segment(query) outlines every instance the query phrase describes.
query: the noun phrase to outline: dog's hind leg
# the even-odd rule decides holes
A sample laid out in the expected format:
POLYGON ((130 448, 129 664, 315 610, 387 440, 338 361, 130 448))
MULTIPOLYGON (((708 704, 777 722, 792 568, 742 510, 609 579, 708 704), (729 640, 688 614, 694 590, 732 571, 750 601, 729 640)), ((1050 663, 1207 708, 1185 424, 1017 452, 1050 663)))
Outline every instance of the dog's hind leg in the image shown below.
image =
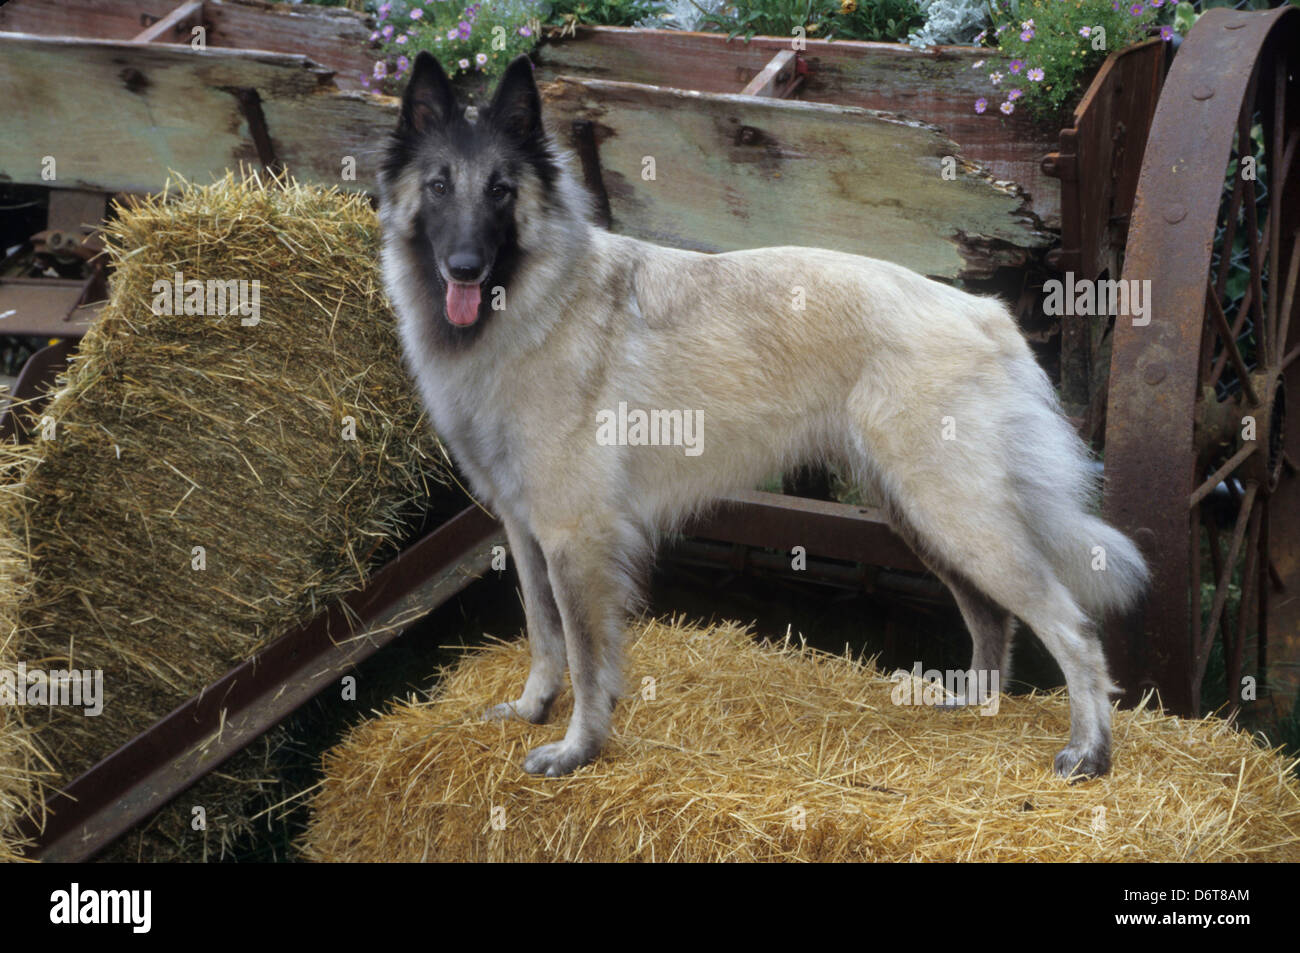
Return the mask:
POLYGON ((1060 666, 1067 682, 1071 715, 1071 734, 1068 746, 1057 755, 1053 767, 1062 777, 1099 776, 1109 771, 1111 742, 1109 693, 1115 689, 1107 675, 1102 648, 1086 616, 1038 550, 1015 505, 989 498, 953 499, 963 486, 953 482, 934 495, 925 485, 913 485, 906 508, 888 500, 891 521, 927 562, 941 566, 960 566, 964 582, 953 589, 964 614, 973 609, 975 622, 968 620, 975 643, 976 665, 1002 661, 1009 639, 995 635, 993 605, 1020 619, 1036 634, 1060 666))
POLYGON ((986 705, 991 694, 996 694, 1009 678, 1012 640, 1015 626, 1015 617, 958 573, 943 570, 932 566, 932 570, 950 589, 972 638, 973 648, 967 690, 964 696, 952 700, 953 705, 986 705))
POLYGON ((535 723, 545 722, 552 703, 562 687, 566 663, 565 643, 562 618, 552 591, 545 558, 540 546, 525 526, 515 520, 503 517, 511 553, 514 558, 523 595, 531 659, 530 673, 519 699, 491 706, 483 715, 485 720, 516 717, 535 723))

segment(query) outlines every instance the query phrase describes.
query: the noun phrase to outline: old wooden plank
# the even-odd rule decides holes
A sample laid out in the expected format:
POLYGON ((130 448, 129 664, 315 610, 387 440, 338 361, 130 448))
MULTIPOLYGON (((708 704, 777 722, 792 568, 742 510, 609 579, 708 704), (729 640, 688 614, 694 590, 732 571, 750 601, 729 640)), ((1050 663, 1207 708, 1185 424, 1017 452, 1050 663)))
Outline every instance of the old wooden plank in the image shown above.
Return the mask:
MULTIPOLYGON (((1033 123, 1022 116, 977 115, 972 108, 977 97, 990 95, 986 71, 971 68, 988 53, 972 47, 943 47, 921 50, 898 44, 810 40, 800 56, 808 68, 798 99, 890 111, 935 125, 959 145, 960 154, 986 168, 996 178, 1017 183, 1029 194, 1031 210, 1050 228, 1060 227, 1060 184, 1041 171, 1041 158, 1055 147, 1058 129, 1033 123)), ((714 34, 604 27, 579 27, 575 38, 549 41, 538 50, 541 74, 548 78, 568 75, 723 93, 742 88, 776 51, 791 48, 789 39, 756 36, 749 44, 714 34)))
POLYGON ((338 92, 329 71, 300 56, 237 50, 196 50, 183 46, 0 34, 0 101, 6 102, 5 136, 0 137, 0 180, 108 191, 154 191, 161 187, 170 169, 201 181, 258 158, 236 96, 239 89, 257 90, 279 159, 306 180, 340 184, 341 154, 358 156, 357 188, 368 187, 375 163, 361 154, 371 152, 393 121, 391 100, 360 104, 356 94, 338 92), (46 155, 54 159, 55 179, 44 177, 46 155))
POLYGON ((210 46, 265 50, 303 55, 336 71, 335 80, 340 89, 361 89, 360 79, 371 72, 376 55, 370 48, 370 31, 364 15, 347 9, 277 3, 260 3, 250 0, 233 3, 209 0, 206 13, 211 22, 210 46))
MULTIPOLYGON (((206 0, 202 19, 207 27, 206 44, 212 47, 301 54, 336 71, 340 89, 361 89, 361 75, 370 73, 374 58, 369 41, 370 30, 365 15, 347 9, 242 0, 231 2, 206 0)), ((146 28, 154 28, 177 4, 177 0, 12 0, 0 7, 0 31, 50 36, 71 36, 102 39, 134 39, 146 28)), ((160 42, 188 42, 188 27, 183 37, 175 33, 160 42)))
POLYGON ((944 157, 955 155, 955 144, 927 125, 859 108, 721 94, 705 94, 631 83, 559 80, 545 87, 551 129, 567 129, 575 118, 594 121, 604 182, 610 197, 614 230, 671 245, 710 251, 783 244, 827 247, 892 260, 926 274, 948 277, 986 275, 997 265, 1023 262, 1026 249, 1041 247, 1049 240, 1019 213, 1022 202, 965 162, 954 162, 955 178, 943 177, 944 157))
POLYGON ((149 43, 160 42, 164 43, 187 42, 191 39, 191 31, 195 25, 201 24, 203 16, 204 0, 191 0, 178 6, 164 17, 158 20, 132 38, 132 42, 141 43, 149 43))
POLYGON ((741 92, 746 95, 781 98, 787 98, 799 84, 799 77, 796 72, 796 53, 788 49, 777 52, 741 92))
POLYGON ((0 31, 40 35, 129 40, 170 12, 176 5, 176 0, 10 0, 0 7, 0 31))

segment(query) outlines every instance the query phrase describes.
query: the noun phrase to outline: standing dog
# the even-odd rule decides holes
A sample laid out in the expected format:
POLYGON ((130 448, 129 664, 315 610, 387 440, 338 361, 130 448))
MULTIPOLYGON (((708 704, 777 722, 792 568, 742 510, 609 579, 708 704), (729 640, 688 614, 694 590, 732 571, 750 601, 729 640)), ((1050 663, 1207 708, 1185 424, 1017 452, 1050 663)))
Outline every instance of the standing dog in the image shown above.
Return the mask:
POLYGON ((1091 513, 1097 493, 1086 450, 1062 415, 1051 386, 1005 308, 888 263, 826 250, 786 247, 711 255, 660 247, 594 227, 583 188, 543 128, 539 94, 525 57, 510 64, 489 106, 469 120, 437 62, 425 52, 417 58, 380 174, 383 271, 409 366, 437 429, 476 490, 504 522, 523 588, 532 666, 521 696, 486 713, 543 722, 569 669, 575 708, 563 740, 530 750, 523 764, 528 772, 560 776, 598 757, 620 692, 625 624, 658 536, 716 498, 800 463, 830 460, 882 497, 892 525, 952 591, 975 643, 972 667, 1005 676, 1016 617, 1035 631, 1065 672, 1071 704, 1071 740, 1054 760, 1057 774, 1101 775, 1110 767, 1110 678, 1089 617, 1129 605, 1143 590, 1148 570, 1133 543, 1091 513))

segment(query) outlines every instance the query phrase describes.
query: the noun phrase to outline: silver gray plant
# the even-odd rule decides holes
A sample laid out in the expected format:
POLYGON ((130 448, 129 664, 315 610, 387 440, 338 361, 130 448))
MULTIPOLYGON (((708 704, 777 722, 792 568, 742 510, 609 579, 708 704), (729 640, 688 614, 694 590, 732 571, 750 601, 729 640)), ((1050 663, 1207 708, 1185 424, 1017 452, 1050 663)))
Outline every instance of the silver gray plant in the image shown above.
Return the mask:
POLYGON ((967 44, 989 23, 989 10, 984 0, 919 0, 919 5, 926 18, 926 25, 908 35, 908 43, 915 47, 960 44, 967 44))

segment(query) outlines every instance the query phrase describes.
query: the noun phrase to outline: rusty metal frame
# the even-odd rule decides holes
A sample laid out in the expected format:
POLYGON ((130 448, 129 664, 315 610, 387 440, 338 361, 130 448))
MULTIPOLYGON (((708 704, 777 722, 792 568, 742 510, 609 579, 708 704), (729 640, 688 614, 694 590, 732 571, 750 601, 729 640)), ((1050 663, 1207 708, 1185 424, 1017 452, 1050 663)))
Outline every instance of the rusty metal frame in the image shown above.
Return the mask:
POLYGON ((492 545, 504 545, 504 535, 491 516, 477 507, 469 507, 390 561, 363 590, 341 601, 306 625, 284 635, 50 797, 43 831, 30 821, 22 834, 34 840, 36 860, 71 862, 86 860, 221 764, 429 612, 463 589, 489 566, 492 545))

